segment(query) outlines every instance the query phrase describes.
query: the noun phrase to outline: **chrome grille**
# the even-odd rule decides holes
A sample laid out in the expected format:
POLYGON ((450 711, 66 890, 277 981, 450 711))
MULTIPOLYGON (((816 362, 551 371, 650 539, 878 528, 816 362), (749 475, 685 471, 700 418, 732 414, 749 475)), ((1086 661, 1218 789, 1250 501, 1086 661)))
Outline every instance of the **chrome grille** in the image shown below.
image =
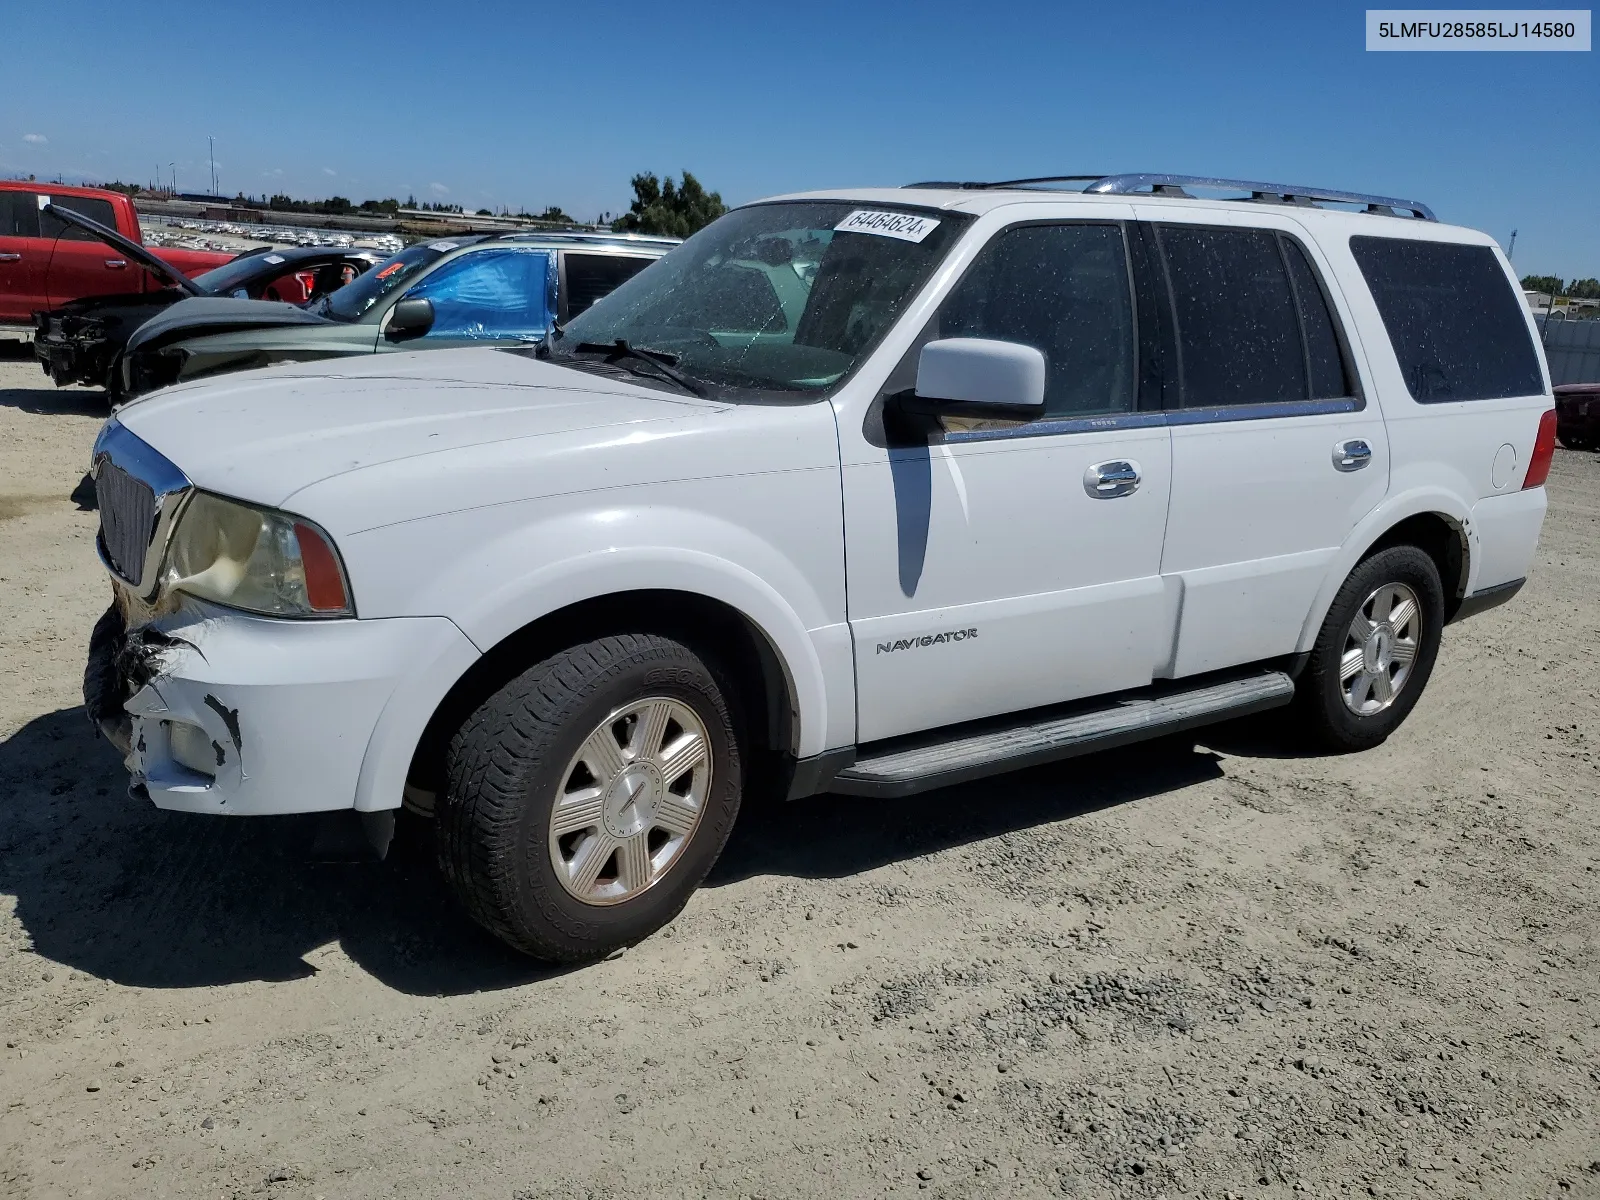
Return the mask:
POLYGON ((96 496, 100 519, 100 537, 102 548, 112 568, 127 582, 137 587, 141 584, 146 555, 154 533, 157 512, 154 493, 149 485, 127 473, 108 460, 102 460, 96 474, 96 496))

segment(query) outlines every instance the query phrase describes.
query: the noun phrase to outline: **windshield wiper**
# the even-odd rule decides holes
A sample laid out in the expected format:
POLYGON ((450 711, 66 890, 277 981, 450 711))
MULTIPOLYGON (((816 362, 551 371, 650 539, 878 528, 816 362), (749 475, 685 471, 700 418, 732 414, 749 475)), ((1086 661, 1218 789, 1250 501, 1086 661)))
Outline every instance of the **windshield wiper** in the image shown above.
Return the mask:
POLYGON ((651 369, 649 373, 664 377, 697 397, 704 397, 704 390, 684 374, 674 368, 680 356, 666 352, 632 345, 621 337, 610 343, 581 342, 574 348, 572 353, 600 353, 606 355, 606 362, 628 369, 623 360, 630 360, 647 365, 651 369))

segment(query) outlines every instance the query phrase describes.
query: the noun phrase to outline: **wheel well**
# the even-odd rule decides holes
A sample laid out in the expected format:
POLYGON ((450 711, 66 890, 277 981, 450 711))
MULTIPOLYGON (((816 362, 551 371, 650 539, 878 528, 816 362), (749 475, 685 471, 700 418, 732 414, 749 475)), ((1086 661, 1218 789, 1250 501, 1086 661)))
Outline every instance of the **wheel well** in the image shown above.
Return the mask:
POLYGON ((1433 559, 1442 582, 1446 605, 1444 619, 1447 624, 1454 616, 1465 594, 1469 564, 1466 535, 1460 524, 1439 513, 1424 513, 1407 518, 1393 526, 1368 548, 1362 557, 1362 562, 1385 549, 1399 545, 1413 545, 1424 551, 1433 559))
POLYGON ((484 700, 534 664, 567 647, 610 634, 648 632, 674 638, 721 667, 732 678, 737 695, 731 698, 740 708, 756 749, 785 754, 794 752, 796 723, 794 694, 786 670, 767 637, 744 614, 722 602, 697 594, 664 590, 641 590, 588 599, 548 614, 515 631, 491 648, 456 682, 434 711, 413 753, 407 783, 430 792, 442 785, 445 755, 452 734, 484 700))

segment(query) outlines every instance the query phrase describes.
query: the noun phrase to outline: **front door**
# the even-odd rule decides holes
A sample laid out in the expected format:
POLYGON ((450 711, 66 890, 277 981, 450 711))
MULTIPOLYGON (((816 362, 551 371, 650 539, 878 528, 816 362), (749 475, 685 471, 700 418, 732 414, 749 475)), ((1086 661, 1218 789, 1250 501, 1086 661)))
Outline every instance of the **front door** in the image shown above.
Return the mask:
POLYGON ((376 339, 377 351, 402 351, 493 344, 534 343, 543 337, 549 326, 555 272, 551 251, 524 247, 493 246, 475 249, 442 264, 395 299, 429 299, 436 315, 431 329, 422 337, 393 341, 381 334, 376 339))
POLYGON ((1122 224, 1078 222, 1018 225, 994 235, 944 302, 922 338, 971 336, 1025 343, 1041 350, 1047 362, 1045 415, 1027 424, 949 420, 922 441, 869 433, 882 447, 846 454, 844 474, 848 607, 856 654, 859 742, 1141 685, 1170 653, 1172 617, 1162 593, 1160 562, 1170 477, 1169 436, 1159 413, 1140 412, 1135 323, 1122 224))
POLYGON ((1172 433, 1173 479, 1162 572, 1180 598, 1181 621, 1170 674, 1179 677, 1293 653, 1330 562, 1358 523, 1386 494, 1389 471, 1387 434, 1377 404, 1363 397, 1355 362, 1342 330, 1342 299, 1328 287, 1313 244, 1293 219, 1212 213, 1181 224, 1169 208, 1148 213, 1162 221, 1149 227, 1170 283, 1180 381, 1176 406, 1167 414, 1172 433))
MULTIPOLYGON (((145 269, 87 231, 61 221, 50 214, 39 213, 41 235, 49 249, 45 292, 49 307, 57 307, 71 300, 92 296, 139 293, 145 289, 145 269)), ((116 213, 110 201, 93 197, 69 196, 46 196, 46 200, 60 207, 75 211, 113 230, 117 229, 116 213)), ((131 239, 138 240, 137 232, 124 231, 131 239)))

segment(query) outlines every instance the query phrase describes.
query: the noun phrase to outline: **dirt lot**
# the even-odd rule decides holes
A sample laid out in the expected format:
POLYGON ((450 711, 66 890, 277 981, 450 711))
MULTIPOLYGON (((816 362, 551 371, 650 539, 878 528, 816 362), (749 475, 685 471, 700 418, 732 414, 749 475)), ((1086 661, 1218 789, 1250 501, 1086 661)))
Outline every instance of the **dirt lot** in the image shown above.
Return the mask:
POLYGON ((1175 1196, 1600 1196, 1600 679, 1600 458, 1558 451, 1543 542, 1531 584, 1513 604, 1450 630, 1432 686, 1409 722, 1387 746, 1357 757, 1296 757, 1266 720, 895 803, 829 798, 749 814, 709 885, 670 930, 606 963, 565 973, 519 961, 455 913, 418 855, 385 864, 312 865, 304 823, 172 817, 128 799, 115 753, 91 736, 77 697, 83 645, 108 592, 91 550, 94 515, 71 500, 103 410, 97 394, 53 390, 30 361, 0 369, 0 1196, 561 1197, 1175 1196))

